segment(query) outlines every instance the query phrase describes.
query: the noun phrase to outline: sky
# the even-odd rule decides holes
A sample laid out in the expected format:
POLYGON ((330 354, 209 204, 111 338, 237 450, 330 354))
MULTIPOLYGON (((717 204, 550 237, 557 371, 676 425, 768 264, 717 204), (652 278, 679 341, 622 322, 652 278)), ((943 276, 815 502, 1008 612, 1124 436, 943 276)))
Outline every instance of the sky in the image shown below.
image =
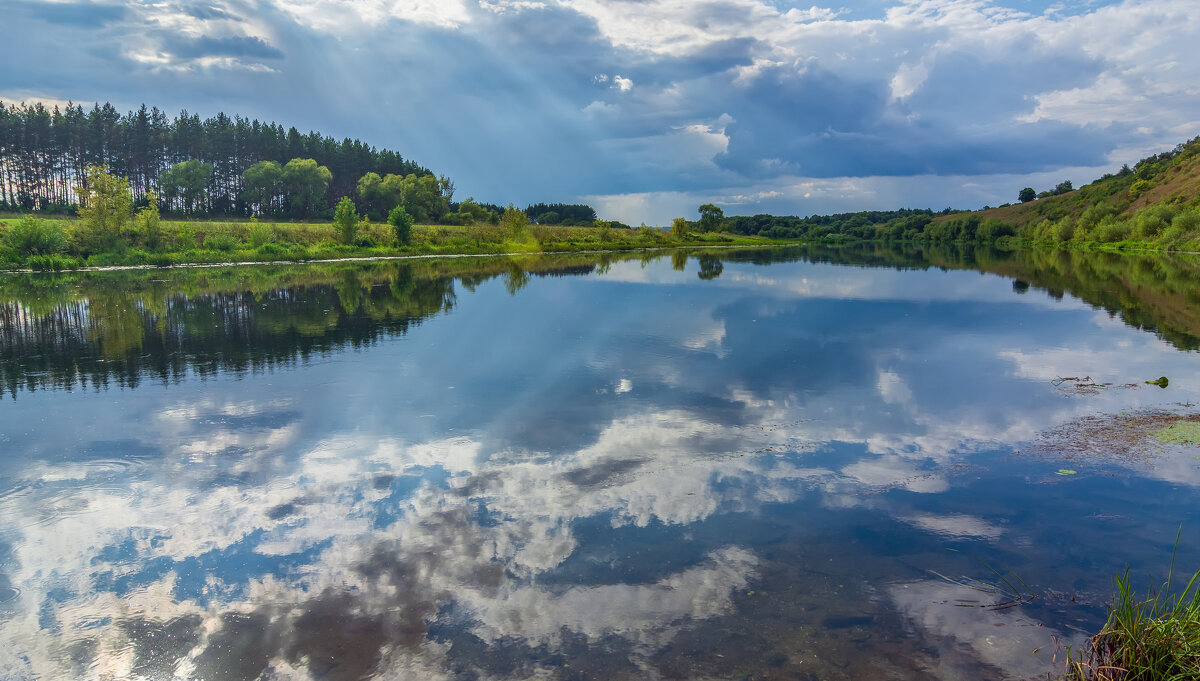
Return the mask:
POLYGON ((496 203, 588 202, 606 219, 662 225, 679 215, 695 218, 698 204, 713 201, 729 214, 810 214, 900 208, 975 208, 1015 201, 1020 188, 1049 189, 1066 178, 1078 185, 1200 134, 1200 15, 1193 0, 845 0, 821 6, 766 0, 0 0, 0 101, 110 102, 125 112, 145 103, 173 114, 183 109, 206 116, 222 111, 391 148, 456 182, 456 197, 496 203))

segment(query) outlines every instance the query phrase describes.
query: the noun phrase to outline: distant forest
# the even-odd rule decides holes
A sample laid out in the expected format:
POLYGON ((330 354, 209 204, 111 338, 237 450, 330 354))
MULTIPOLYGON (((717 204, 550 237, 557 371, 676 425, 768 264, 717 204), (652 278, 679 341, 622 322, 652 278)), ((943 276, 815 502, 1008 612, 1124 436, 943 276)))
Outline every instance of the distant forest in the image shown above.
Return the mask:
MULTIPOLYGON (((165 211, 210 216, 251 215, 255 207, 254 192, 246 193, 246 171, 265 161, 285 171, 290 161, 298 183, 315 172, 328 173, 327 187, 316 200, 285 206, 292 217, 308 217, 328 213, 339 197, 353 195, 364 174, 428 177, 433 172, 389 149, 379 150, 359 140, 347 138, 340 141, 314 132, 303 134, 293 127, 219 113, 206 119, 183 110, 172 119, 158 109, 144 106, 123 115, 109 102, 85 110, 80 104, 49 109, 41 104, 0 104, 0 210, 71 214, 76 203, 74 188, 83 184, 87 166, 107 166, 109 172, 128 179, 135 202, 144 203, 149 192, 158 191, 165 211)), ((287 181, 286 171, 278 180, 287 181)))

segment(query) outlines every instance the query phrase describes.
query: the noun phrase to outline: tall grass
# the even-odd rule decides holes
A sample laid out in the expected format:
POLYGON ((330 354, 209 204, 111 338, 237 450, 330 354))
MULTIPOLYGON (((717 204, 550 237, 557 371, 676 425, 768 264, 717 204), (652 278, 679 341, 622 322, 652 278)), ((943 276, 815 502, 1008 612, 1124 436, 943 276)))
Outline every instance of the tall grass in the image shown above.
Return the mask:
POLYGON ((1078 660, 1070 659, 1068 678, 1075 681, 1194 681, 1200 678, 1200 570, 1193 574, 1182 592, 1172 597, 1171 588, 1178 543, 1178 537, 1167 580, 1158 590, 1151 589, 1145 597, 1137 597, 1131 585, 1128 569, 1115 578, 1117 593, 1104 629, 1090 640, 1085 651, 1078 660))

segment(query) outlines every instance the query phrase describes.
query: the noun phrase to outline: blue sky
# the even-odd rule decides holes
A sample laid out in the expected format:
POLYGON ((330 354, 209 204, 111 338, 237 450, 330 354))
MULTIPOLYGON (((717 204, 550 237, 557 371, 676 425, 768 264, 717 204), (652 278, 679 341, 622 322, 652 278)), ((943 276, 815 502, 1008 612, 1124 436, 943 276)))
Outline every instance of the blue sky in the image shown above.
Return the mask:
POLYGON ((502 203, 588 201, 605 217, 660 225, 711 200, 731 214, 805 214, 904 207, 977 207, 1013 201, 1020 187, 1049 188, 1066 178, 1079 183, 1200 134, 1200 15, 1193 0, 1107 2, 1026 0, 867 0, 810 5, 754 0, 117 0, 49 2, 5 0, 0 36, 0 100, 110 101, 125 111, 144 103, 174 113, 183 108, 207 116, 222 110, 391 148, 455 180, 459 197, 502 203))

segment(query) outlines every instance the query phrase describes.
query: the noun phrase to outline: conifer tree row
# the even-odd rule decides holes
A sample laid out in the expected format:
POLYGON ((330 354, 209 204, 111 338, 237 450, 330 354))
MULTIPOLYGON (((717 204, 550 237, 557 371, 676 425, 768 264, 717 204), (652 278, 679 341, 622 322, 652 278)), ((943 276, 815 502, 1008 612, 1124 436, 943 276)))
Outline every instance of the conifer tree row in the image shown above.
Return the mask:
MULTIPOLYGON (((84 185, 87 166, 106 166, 111 173, 128 179, 134 202, 144 203, 148 192, 158 189, 161 177, 178 164, 194 160, 211 167, 200 198, 186 208, 199 215, 248 215, 251 209, 244 194, 244 171, 263 160, 283 164, 293 159, 312 159, 332 173, 322 208, 329 209, 339 197, 353 194, 358 180, 367 173, 426 176, 432 172, 392 150, 379 150, 356 139, 336 140, 313 131, 303 135, 295 128, 221 113, 206 119, 183 110, 173 118, 158 109, 144 106, 123 115, 110 103, 98 104, 89 109, 76 105, 48 108, 41 104, 0 104, 0 210, 37 210, 70 213, 77 201, 74 188, 84 185)), ((183 211, 183 201, 177 206, 165 206, 183 211)))

